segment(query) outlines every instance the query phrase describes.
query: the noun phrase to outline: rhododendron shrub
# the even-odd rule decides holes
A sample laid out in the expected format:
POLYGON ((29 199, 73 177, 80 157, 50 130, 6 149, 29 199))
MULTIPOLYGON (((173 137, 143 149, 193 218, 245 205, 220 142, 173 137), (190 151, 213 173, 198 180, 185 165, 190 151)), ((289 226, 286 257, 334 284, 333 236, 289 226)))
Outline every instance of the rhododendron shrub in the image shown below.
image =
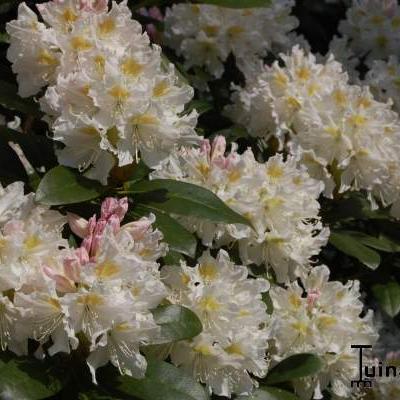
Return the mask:
POLYGON ((45 399, 236 400, 398 399, 400 385, 383 367, 397 368, 399 356, 400 266, 400 143, 398 33, 400 26, 400 9, 396 0, 325 0, 315 1, 273 0, 136 1, 127 0, 2 1, 0 13, 0 399, 45 399), (364 346, 362 362, 370 376, 360 372, 359 346, 364 346))

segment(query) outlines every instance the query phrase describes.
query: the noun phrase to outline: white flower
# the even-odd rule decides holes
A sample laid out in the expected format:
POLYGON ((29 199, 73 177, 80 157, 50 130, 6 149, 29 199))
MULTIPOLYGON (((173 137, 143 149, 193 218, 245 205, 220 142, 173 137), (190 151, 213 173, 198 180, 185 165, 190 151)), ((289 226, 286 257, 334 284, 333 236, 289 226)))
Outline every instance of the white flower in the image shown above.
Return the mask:
POLYGON ((175 49, 179 55, 184 55, 186 69, 195 66, 205 66, 214 77, 220 78, 224 71, 223 64, 231 53, 235 56, 239 67, 243 69, 255 59, 266 55, 269 50, 286 48, 289 40, 286 34, 296 28, 298 23, 295 17, 290 16, 291 9, 295 3, 291 0, 274 1, 268 7, 260 8, 233 9, 209 5, 178 4, 167 10, 165 21, 165 36, 166 44, 175 49))
POLYGON ((36 357, 43 357, 61 352, 68 353, 80 346, 86 346, 90 354, 87 361, 94 381, 96 369, 110 361, 124 374, 140 378, 144 376, 147 364, 140 352, 140 346, 157 341, 160 328, 156 324, 150 311, 158 306, 170 293, 160 278, 158 259, 166 254, 167 248, 162 241, 162 233, 151 228, 156 218, 152 215, 121 225, 128 208, 128 199, 106 198, 103 203, 99 220, 94 216, 88 221, 73 214, 67 215, 72 231, 83 239, 80 249, 72 249, 61 235, 62 227, 67 220, 57 212, 35 204, 31 195, 24 195, 22 183, 18 182, 0 190, 0 267, 2 272, 0 276, 0 345, 2 350, 8 349, 19 355, 28 353, 28 340, 37 341, 36 357))
POLYGON ((400 103, 399 99, 400 91, 400 64, 395 56, 390 56, 388 61, 374 60, 370 66, 371 68, 365 78, 365 83, 369 85, 376 98, 383 102, 387 102, 390 99, 393 103, 393 108, 398 114, 400 111, 400 103))
POLYGON ((319 209, 318 198, 324 186, 319 182, 310 178, 304 168, 298 168, 295 160, 292 156, 285 161, 281 155, 274 156, 264 164, 257 162, 251 150, 247 150, 241 155, 237 153, 234 144, 230 154, 225 156, 225 141, 223 137, 217 137, 211 147, 208 141, 204 141, 201 149, 185 149, 171 157, 160 169, 151 174, 151 178, 169 178, 189 182, 209 189, 221 198, 227 205, 250 221, 253 228, 239 224, 217 224, 211 221, 194 218, 180 217, 180 221, 190 230, 196 232, 206 246, 218 247, 238 241, 241 260, 246 264, 263 264, 274 269, 277 279, 281 282, 299 275, 309 264, 309 258, 319 253, 321 247, 326 243, 329 233, 328 229, 323 228, 318 215, 319 209))
POLYGON ((351 7, 347 10, 346 19, 342 21, 339 26, 339 32, 349 38, 349 45, 357 55, 362 57, 366 56, 367 60, 382 59, 386 59, 393 54, 397 54, 399 50, 398 35, 400 31, 400 9, 396 0, 353 0, 351 7))
POLYGON ((57 70, 60 62, 58 53, 52 39, 52 35, 44 24, 39 22, 36 15, 25 3, 21 3, 18 8, 18 19, 7 24, 7 31, 11 38, 10 45, 7 55, 12 64, 13 72, 17 74, 17 79, 19 86, 19 94, 23 97, 27 97, 36 94, 42 87, 55 82, 57 70))
POLYGON ((331 383, 333 392, 338 396, 347 397, 351 393, 350 382, 352 377, 356 377, 358 372, 357 359, 358 355, 351 348, 351 344, 374 344, 377 338, 377 333, 372 324, 372 312, 368 312, 364 317, 360 316, 363 310, 363 304, 359 299, 359 283, 356 281, 345 284, 329 280, 329 269, 325 266, 319 266, 312 269, 307 277, 302 279, 301 284, 294 282, 284 287, 275 286, 269 291, 273 306, 273 326, 271 336, 274 340, 276 351, 272 356, 275 361, 279 361, 293 354, 309 352, 319 355, 324 360, 324 367, 317 377, 294 382, 297 392, 305 399, 311 399, 314 391, 322 391, 331 383))
POLYGON ((178 342, 171 347, 170 354, 172 362, 191 373, 196 378, 207 385, 210 391, 218 395, 230 397, 234 394, 250 394, 256 384, 249 373, 262 378, 267 372, 266 352, 268 335, 266 305, 262 300, 261 293, 266 292, 270 286, 265 279, 248 279, 247 268, 231 262, 227 253, 221 250, 215 259, 207 252, 203 253, 195 267, 190 267, 183 263, 179 266, 167 266, 162 269, 163 278, 173 291, 169 299, 173 303, 182 305, 194 311, 202 322, 203 330, 201 334, 189 341, 178 342))
POLYGON ((399 184, 399 165, 398 154, 400 150, 400 123, 398 115, 391 110, 391 104, 378 102, 373 97, 368 87, 349 85, 347 74, 342 71, 342 66, 331 57, 323 64, 318 64, 314 56, 294 47, 290 55, 281 55, 286 65, 282 67, 277 62, 270 67, 266 66, 263 72, 251 81, 245 89, 239 89, 233 98, 235 105, 228 110, 233 119, 247 127, 252 135, 264 137, 277 136, 281 143, 289 142, 288 149, 307 166, 312 176, 325 182, 325 195, 331 197, 335 188, 340 193, 350 190, 365 190, 374 206, 374 199, 385 206, 393 205, 392 211, 394 215, 398 215, 399 184))
POLYGON ((54 1, 42 4, 38 8, 45 23, 39 23, 35 14, 24 4, 20 5, 18 19, 9 23, 7 27, 11 43, 8 55, 18 79, 21 96, 28 96, 38 93, 42 87, 47 87, 40 104, 54 133, 54 139, 65 144, 64 148, 58 151, 58 159, 61 164, 77 168, 87 176, 106 184, 110 170, 115 166, 124 166, 138 161, 140 155, 149 166, 158 165, 176 146, 197 144, 199 138, 194 130, 198 115, 195 111, 183 116, 185 105, 193 97, 193 89, 181 81, 175 71, 173 65, 162 61, 161 50, 158 46, 152 45, 138 22, 133 20, 126 1, 119 3, 113 2, 110 11, 102 1, 96 7, 83 1, 69 0, 64 2, 54 1), (32 32, 26 35, 27 28, 32 32))

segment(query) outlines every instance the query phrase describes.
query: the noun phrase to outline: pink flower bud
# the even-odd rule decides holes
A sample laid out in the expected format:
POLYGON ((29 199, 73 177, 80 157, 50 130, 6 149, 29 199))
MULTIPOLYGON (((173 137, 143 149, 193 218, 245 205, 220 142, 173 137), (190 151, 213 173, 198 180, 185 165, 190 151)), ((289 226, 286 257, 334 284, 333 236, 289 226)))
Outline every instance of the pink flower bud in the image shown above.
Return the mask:
POLYGON ((208 139, 203 139, 205 140, 202 140, 200 145, 201 153, 204 154, 210 154, 211 148, 211 147, 210 143, 208 139))
POLYGON ((73 233, 77 235, 78 237, 82 238, 86 237, 89 233, 89 222, 85 219, 73 213, 67 213, 67 220, 70 227, 73 233))
POLYGON ((118 199, 109 197, 104 200, 101 207, 101 219, 108 220, 113 214, 117 215, 121 222, 122 221, 128 209, 128 199, 125 197, 119 200, 118 199))
POLYGON ((75 250, 75 254, 78 260, 80 265, 82 266, 88 263, 89 261, 89 257, 88 253, 85 248, 82 247, 75 250))

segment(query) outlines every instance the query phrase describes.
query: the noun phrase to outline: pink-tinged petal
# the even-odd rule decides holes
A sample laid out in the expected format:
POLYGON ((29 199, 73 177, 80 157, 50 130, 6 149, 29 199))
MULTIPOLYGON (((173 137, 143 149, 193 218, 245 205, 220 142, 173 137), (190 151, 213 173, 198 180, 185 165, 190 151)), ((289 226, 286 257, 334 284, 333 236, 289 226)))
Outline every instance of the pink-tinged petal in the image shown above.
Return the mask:
POLYGON ((108 219, 114 212, 118 205, 118 201, 116 198, 108 197, 102 202, 101 209, 101 219, 108 219))
POLYGON ((95 13, 103 12, 108 10, 108 0, 80 0, 79 5, 80 10, 88 12, 97 12, 95 13))
POLYGON ((139 240, 144 236, 151 226, 152 224, 150 220, 148 219, 143 219, 136 221, 126 224, 123 228, 128 231, 134 240, 139 240))
POLYGON ((200 149, 202 154, 206 154, 209 155, 211 151, 211 147, 210 143, 208 139, 205 139, 201 141, 200 145, 200 149))
POLYGON ((14 233, 21 232, 22 232, 23 228, 24 225, 22 221, 17 220, 15 221, 10 221, 6 223, 3 229, 4 236, 5 235, 10 235, 14 233))
POLYGON ((211 161, 215 161, 214 160, 219 158, 224 157, 225 152, 226 148, 226 142, 225 137, 221 136, 217 136, 214 140, 212 144, 212 150, 211 161))
POLYGON ((112 215, 108 221, 107 225, 111 226, 113 233, 117 233, 120 229, 120 220, 118 216, 114 214, 115 215, 112 215))
POLYGON ((119 218, 121 222, 124 218, 128 210, 129 205, 127 196, 123 198, 121 198, 118 203, 118 207, 115 211, 115 213, 119 218))
POLYGON ((109 197, 104 200, 101 207, 101 219, 108 220, 111 216, 115 214, 122 221, 128 209, 128 201, 127 197, 117 200, 119 199, 109 197))
POLYGON ((88 263, 89 261, 89 255, 86 249, 82 247, 75 250, 75 254, 78 259, 80 265, 82 266, 88 263))
POLYGON ((70 227, 73 233, 77 235, 78 237, 82 238, 86 237, 89 233, 89 221, 75 214, 71 213, 67 213, 67 220, 70 227))
POLYGON ((43 267, 43 270, 46 275, 56 283, 56 289, 61 292, 67 293, 68 292, 72 292, 76 291, 76 288, 73 282, 70 281, 70 280, 63 276, 58 274, 54 274, 51 268, 47 267, 43 267))
POLYGON ((310 308, 312 308, 321 295, 321 293, 319 289, 313 289, 309 291, 307 297, 307 303, 310 308))

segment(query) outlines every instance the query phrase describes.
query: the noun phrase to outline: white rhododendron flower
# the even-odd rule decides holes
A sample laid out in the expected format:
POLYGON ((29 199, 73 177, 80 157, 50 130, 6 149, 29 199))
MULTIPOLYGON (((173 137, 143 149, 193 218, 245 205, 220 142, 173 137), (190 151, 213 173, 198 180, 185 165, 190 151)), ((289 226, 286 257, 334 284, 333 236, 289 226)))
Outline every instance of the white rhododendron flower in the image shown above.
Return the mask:
POLYGON ((308 167, 311 177, 325 181, 325 195, 331 196, 335 188, 340 193, 350 190, 366 190, 373 204, 375 199, 385 206, 392 205, 392 213, 399 217, 400 169, 399 155, 400 149, 400 121, 397 113, 391 110, 391 104, 376 101, 368 88, 348 84, 348 76, 342 69, 341 65, 331 57, 325 64, 317 64, 313 54, 306 54, 296 46, 290 55, 282 55, 285 67, 275 63, 270 67, 266 66, 263 72, 255 79, 251 80, 244 89, 238 89, 233 98, 235 105, 228 110, 233 119, 247 127, 252 135, 267 138, 276 134, 282 143, 288 138, 290 151, 308 167))
POLYGON ((290 14, 295 1, 289 0, 278 1, 274 0, 267 8, 253 8, 237 9, 208 5, 179 4, 174 6, 166 11, 164 39, 167 45, 176 50, 178 55, 183 55, 185 59, 185 65, 188 69, 193 66, 204 66, 216 78, 221 77, 224 71, 224 63, 231 53, 235 56, 239 67, 245 66, 258 57, 265 56, 268 51, 275 49, 281 50, 285 48, 290 41, 287 34, 298 26, 298 20, 290 14))
POLYGON ((187 115, 182 115, 185 105, 193 96, 192 88, 180 81, 172 65, 162 61, 161 50, 157 45, 151 45, 147 34, 142 32, 141 24, 131 18, 131 13, 125 1, 119 3, 113 2, 109 11, 106 2, 70 1, 52 1, 37 6, 44 23, 38 21, 36 14, 23 3, 19 6, 18 19, 7 24, 11 44, 7 54, 19 83, 19 94, 24 97, 37 94, 43 87, 47 88, 41 100, 42 109, 46 112, 56 140, 64 143, 65 147, 57 153, 60 164, 78 168, 87 176, 106 184, 109 172, 113 166, 124 166, 138 160, 139 154, 148 165, 157 165, 176 146, 197 144, 198 138, 194 130, 198 114, 194 111, 187 115))
POLYGON ((397 54, 400 48, 398 38, 400 31, 400 9, 397 0, 353 0, 351 6, 347 11, 345 20, 341 21, 339 25, 339 32, 347 36, 349 40, 348 44, 359 57, 366 57, 367 60, 382 59, 386 59, 392 54, 397 54))
POLYGON ((61 235, 61 229, 67 219, 57 212, 35 205, 30 195, 24 196, 22 183, 17 182, 1 190, 0 204, 13 213, 1 213, 0 236, 0 265, 3 271, 0 277, 0 343, 2 350, 8 349, 18 354, 26 354, 28 338, 38 342, 36 356, 43 356, 47 353, 51 356, 59 352, 69 352, 79 346, 82 334, 90 347, 87 361, 95 382, 95 370, 109 361, 123 373, 138 378, 144 377, 147 364, 139 349, 141 345, 150 343, 158 337, 160 328, 156 325, 150 310, 157 307, 169 292, 160 278, 158 259, 166 254, 166 246, 159 231, 151 229, 155 216, 121 225, 128 207, 127 199, 108 198, 103 202, 100 219, 93 217, 88 221, 73 214, 68 215, 71 229, 84 239, 80 248, 72 249, 61 235), (44 350, 50 338, 52 345, 44 350))
POLYGON ((277 279, 281 282, 299 275, 308 264, 311 257, 319 253, 321 247, 327 242, 329 230, 323 227, 318 215, 320 206, 317 200, 323 189, 323 184, 309 177, 304 167, 298 168, 295 158, 289 157, 285 162, 281 154, 272 157, 264 164, 256 161, 250 149, 239 155, 234 144, 229 154, 225 155, 226 145, 224 137, 218 136, 210 146, 209 140, 204 141, 200 149, 183 149, 169 158, 159 169, 152 174, 152 178, 170 178, 195 184, 209 189, 222 199, 231 208, 248 219, 253 227, 237 224, 226 225, 190 217, 181 217, 181 221, 190 230, 196 232, 206 246, 221 246, 238 241, 241 261, 246 264, 264 264, 274 269, 277 279))
MULTIPOLYGON (((393 371, 391 371, 389 376, 385 376, 386 374, 382 376, 377 377, 374 381, 374 385, 372 390, 368 390, 366 400, 379 400, 383 399, 388 400, 397 400, 400 396, 400 388, 398 384, 397 377, 393 375, 393 371)), ((400 354, 398 350, 394 352, 388 352, 385 356, 383 363, 384 366, 398 366, 400 362, 400 354)), ((378 366, 379 364, 379 360, 372 360, 375 362, 371 364, 378 366)))
POLYGON ((365 83, 370 86, 371 90, 378 99, 382 101, 387 101, 390 99, 393 103, 393 108, 398 114, 400 110, 400 64, 396 56, 391 56, 388 61, 375 60, 371 64, 371 68, 365 78, 365 83))
POLYGON ((189 341, 180 341, 172 345, 170 355, 172 362, 192 374, 199 380, 207 385, 210 391, 218 395, 230 397, 234 394, 250 394, 257 383, 249 374, 259 377, 265 376, 268 368, 266 357, 268 334, 268 317, 265 304, 262 300, 262 294, 268 290, 269 282, 263 279, 249 279, 246 267, 233 264, 225 250, 220 250, 216 258, 212 257, 209 252, 204 252, 195 267, 190 267, 183 263, 179 266, 166 266, 161 270, 164 280, 171 290, 170 301, 188 308, 198 316, 203 326, 202 333, 189 341))
POLYGON ((357 68, 360 64, 360 60, 354 52, 352 48, 348 46, 348 39, 346 36, 342 37, 334 36, 329 45, 329 49, 327 54, 323 57, 317 57, 318 62, 324 63, 328 61, 331 56, 332 55, 336 61, 340 62, 344 71, 348 74, 350 83, 358 84, 360 82, 359 75, 357 68))
POLYGON ((360 299, 359 285, 358 281, 351 281, 346 284, 329 280, 330 270, 325 266, 319 266, 312 269, 307 277, 303 278, 300 285, 297 281, 284 287, 274 286, 269 292, 273 305, 273 326, 271 336, 274 340, 275 353, 271 358, 276 362, 298 353, 313 353, 319 355, 324 363, 324 367, 318 375, 308 379, 298 380, 294 384, 302 399, 311 399, 314 392, 316 397, 330 383, 334 394, 342 398, 347 398, 351 395, 350 380, 358 378, 358 353, 350 348, 352 344, 363 345, 373 345, 378 337, 372 323, 372 310, 362 317, 363 305, 360 299))

